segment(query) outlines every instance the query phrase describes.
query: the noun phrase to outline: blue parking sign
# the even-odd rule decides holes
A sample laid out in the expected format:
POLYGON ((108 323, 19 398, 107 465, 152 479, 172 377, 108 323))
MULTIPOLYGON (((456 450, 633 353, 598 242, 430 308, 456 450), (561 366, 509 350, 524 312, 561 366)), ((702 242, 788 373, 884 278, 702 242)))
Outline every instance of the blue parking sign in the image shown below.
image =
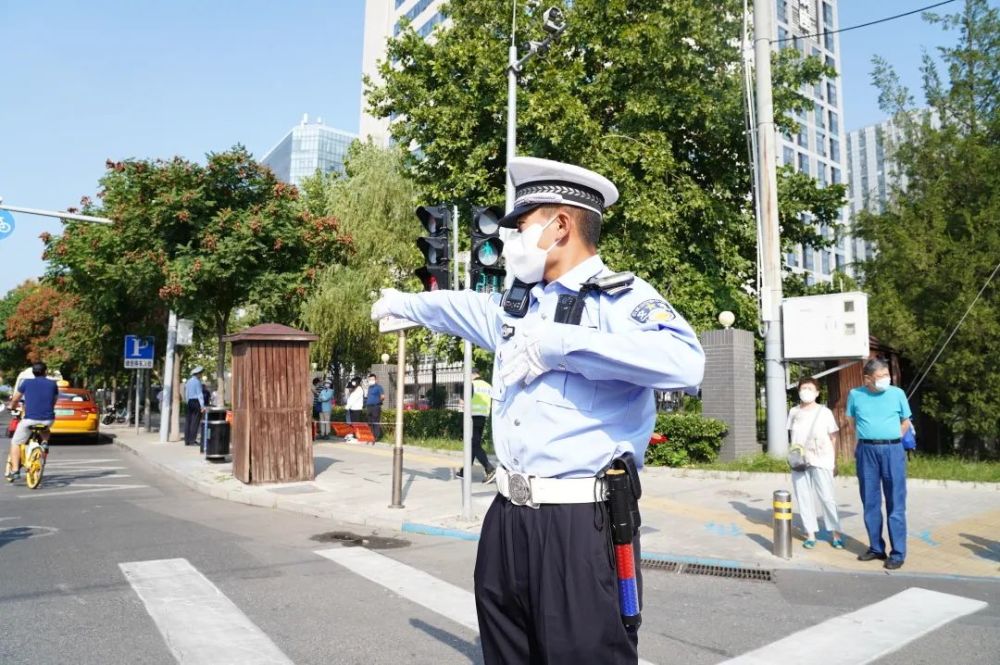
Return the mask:
POLYGON ((148 369, 153 367, 155 347, 154 342, 154 337, 150 336, 126 335, 124 347, 124 367, 127 369, 148 369))

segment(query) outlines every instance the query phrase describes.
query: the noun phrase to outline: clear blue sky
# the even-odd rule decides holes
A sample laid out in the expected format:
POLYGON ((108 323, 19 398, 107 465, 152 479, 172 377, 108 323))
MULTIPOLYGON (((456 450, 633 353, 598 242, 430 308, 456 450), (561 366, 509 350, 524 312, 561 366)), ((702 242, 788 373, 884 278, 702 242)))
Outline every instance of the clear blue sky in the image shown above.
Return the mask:
MULTIPOLYGON (((0 70, 4 100, 0 107, 0 194, 9 205, 54 209, 77 205, 82 195, 94 195, 106 159, 184 156, 194 160, 241 142, 260 157, 307 112, 342 130, 358 131, 364 0, 181 0, 137 2, 133 0, 39 0, 32 2, 0 1, 0 70)), ((914 17, 841 35, 845 127, 852 128, 880 120, 876 93, 869 84, 872 54, 881 53, 897 66, 905 81, 917 88, 920 47, 942 43, 942 32, 914 17)), ((44 270, 39 232, 60 232, 58 221, 18 214, 15 234, 0 242, 0 294, 44 270)), ((930 0, 840 0, 841 26, 859 23, 930 4, 930 0)))

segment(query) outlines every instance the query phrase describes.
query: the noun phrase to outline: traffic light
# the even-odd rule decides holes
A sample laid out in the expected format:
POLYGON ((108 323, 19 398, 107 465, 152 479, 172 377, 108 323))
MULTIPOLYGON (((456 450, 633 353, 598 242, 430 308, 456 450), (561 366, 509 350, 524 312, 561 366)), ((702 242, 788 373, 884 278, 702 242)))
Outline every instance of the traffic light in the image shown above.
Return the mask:
POLYGON ((499 236, 499 226, 498 221, 503 215, 497 208, 473 207, 471 246, 471 283, 473 291, 482 292, 503 291, 505 270, 499 267, 499 263, 503 248, 503 243, 499 236))
POLYGON ((422 282, 425 292, 450 288, 450 254, 449 231, 451 223, 451 211, 446 205, 422 206, 417 208, 416 213, 428 235, 417 239, 417 245, 425 257, 425 265, 414 272, 422 282))

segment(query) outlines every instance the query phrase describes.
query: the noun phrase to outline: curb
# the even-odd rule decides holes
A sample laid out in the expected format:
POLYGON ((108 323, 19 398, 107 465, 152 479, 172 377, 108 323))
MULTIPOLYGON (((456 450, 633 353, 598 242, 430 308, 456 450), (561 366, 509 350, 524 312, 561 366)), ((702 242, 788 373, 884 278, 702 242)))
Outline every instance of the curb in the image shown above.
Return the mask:
MULTIPOLYGON (((677 478, 730 480, 780 480, 790 482, 790 473, 735 471, 712 470, 651 466, 646 466, 643 472, 655 475, 664 475, 677 478)), ((977 482, 933 479, 907 478, 907 485, 911 487, 917 487, 943 489, 956 489, 982 491, 1000 491, 1000 482, 977 482)), ((834 477, 835 482, 842 482, 857 485, 857 476, 841 476, 834 477)))

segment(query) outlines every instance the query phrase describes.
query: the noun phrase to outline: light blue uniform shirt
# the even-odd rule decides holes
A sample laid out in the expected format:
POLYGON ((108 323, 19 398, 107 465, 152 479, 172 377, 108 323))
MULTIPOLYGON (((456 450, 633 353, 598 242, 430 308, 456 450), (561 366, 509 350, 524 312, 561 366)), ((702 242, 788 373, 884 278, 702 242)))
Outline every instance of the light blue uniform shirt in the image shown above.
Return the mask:
POLYGON ((654 391, 691 388, 701 384, 704 368, 704 354, 693 330, 648 283, 636 277, 630 290, 616 295, 588 294, 580 325, 552 323, 560 294, 576 294, 581 284, 594 276, 611 274, 598 256, 592 256, 552 283, 536 285, 531 292, 529 311, 522 319, 509 316, 500 308, 501 295, 447 290, 405 295, 400 310, 392 312, 436 331, 458 335, 494 353, 492 435, 497 457, 506 469, 541 477, 592 477, 608 467, 612 459, 631 451, 640 467, 656 419, 654 391), (499 369, 505 344, 514 337, 509 332, 523 327, 540 335, 542 360, 552 369, 528 385, 503 385, 499 369))
POLYGON ((857 439, 889 440, 901 438, 901 422, 912 415, 905 393, 900 387, 890 386, 883 392, 873 391, 864 386, 850 390, 845 414, 855 419, 857 439))
POLYGON ((192 376, 185 382, 185 400, 192 400, 197 399, 202 407, 204 407, 204 398, 201 380, 196 376, 192 376))

